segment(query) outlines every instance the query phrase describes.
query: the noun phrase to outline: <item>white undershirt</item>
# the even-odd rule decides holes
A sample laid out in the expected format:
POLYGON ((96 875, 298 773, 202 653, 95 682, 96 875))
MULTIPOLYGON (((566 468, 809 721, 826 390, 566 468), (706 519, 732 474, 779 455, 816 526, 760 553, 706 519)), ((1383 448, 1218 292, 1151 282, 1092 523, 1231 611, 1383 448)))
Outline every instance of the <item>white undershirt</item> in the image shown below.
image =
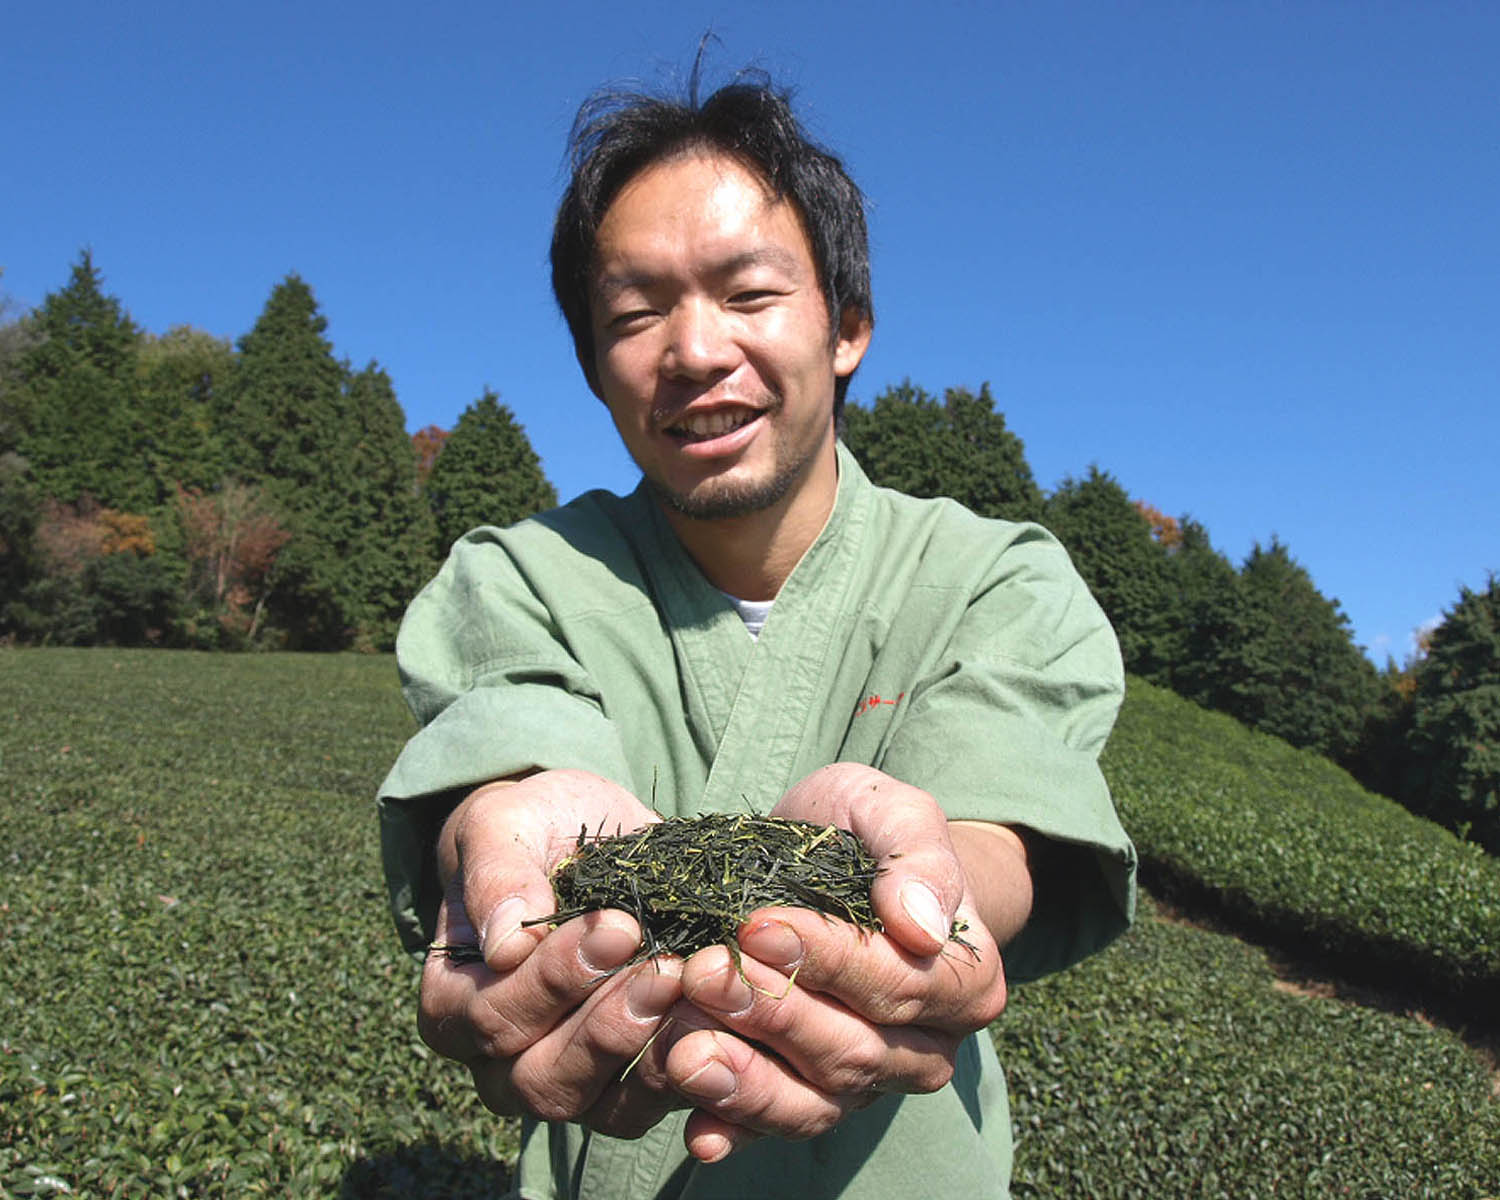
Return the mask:
POLYGON ((774 601, 746 601, 725 592, 725 596, 736 609, 752 639, 757 639, 769 615, 774 601))

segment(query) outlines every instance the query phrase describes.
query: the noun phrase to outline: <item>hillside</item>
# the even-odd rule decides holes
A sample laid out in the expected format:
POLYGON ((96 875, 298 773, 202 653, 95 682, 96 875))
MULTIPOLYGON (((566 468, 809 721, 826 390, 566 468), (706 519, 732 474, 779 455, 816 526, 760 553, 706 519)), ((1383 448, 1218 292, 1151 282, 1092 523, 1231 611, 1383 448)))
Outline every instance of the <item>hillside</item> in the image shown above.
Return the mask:
MULTIPOLYGON (((387 922, 369 796, 409 728, 387 656, 228 656, 144 651, 0 650, 0 688, 14 704, 0 724, 5 869, 0 884, 0 1195, 457 1196, 502 1189, 515 1131, 478 1105, 462 1068, 433 1059, 414 1034, 414 979, 387 922)), ((1455 1034, 1414 1019, 1281 990, 1262 953, 1231 938, 1160 921, 1149 902, 1134 933, 1075 971, 1019 989, 993 1031, 1009 1069, 1018 1142, 1017 1196, 1491 1196, 1500 1190, 1500 1112, 1486 1064, 1455 1034)), ((1166 805, 1189 810, 1195 797, 1247 805, 1259 794, 1295 808, 1297 793, 1315 794, 1336 829, 1346 802, 1300 781, 1321 771, 1215 717, 1195 743, 1194 715, 1150 690, 1133 687, 1109 761, 1128 817, 1167 862, 1166 805)), ((1451 839, 1431 841, 1432 878, 1491 880, 1493 867, 1451 839)), ((1422 846, 1416 826, 1398 836, 1422 846)))

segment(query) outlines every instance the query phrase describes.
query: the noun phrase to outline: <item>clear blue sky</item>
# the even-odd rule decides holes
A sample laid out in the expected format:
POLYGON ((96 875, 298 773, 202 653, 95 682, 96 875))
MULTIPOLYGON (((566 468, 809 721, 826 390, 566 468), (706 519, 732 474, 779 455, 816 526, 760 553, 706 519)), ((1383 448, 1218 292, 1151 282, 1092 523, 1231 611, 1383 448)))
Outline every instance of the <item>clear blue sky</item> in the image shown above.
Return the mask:
POLYGON ((236 339, 250 328, 276 281, 295 270, 315 288, 338 354, 388 369, 412 427, 451 424, 488 384, 518 413, 564 499, 596 484, 627 490, 635 475, 579 374, 547 288, 545 255, 567 129, 579 100, 603 81, 681 79, 706 26, 717 33, 710 78, 756 63, 795 89, 810 128, 844 157, 870 198, 878 330, 851 396, 865 401, 904 376, 933 391, 988 382, 1045 489, 1097 462, 1137 497, 1201 521, 1234 562, 1276 534, 1346 612, 1372 658, 1405 657, 1411 633, 1500 567, 1500 3, 648 3, 626 6, 566 3, 72 3, 11 5, 0 33, 0 286, 25 307, 63 285, 82 246, 139 324, 157 333, 183 323, 236 339))

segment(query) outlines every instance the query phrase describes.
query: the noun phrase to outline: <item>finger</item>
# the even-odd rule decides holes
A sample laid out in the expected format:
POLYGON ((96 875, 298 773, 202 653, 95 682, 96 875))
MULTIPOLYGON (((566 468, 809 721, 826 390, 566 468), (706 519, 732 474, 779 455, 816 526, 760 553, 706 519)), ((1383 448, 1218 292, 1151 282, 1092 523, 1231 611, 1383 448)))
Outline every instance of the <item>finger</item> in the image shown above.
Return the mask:
POLYGON ((660 819, 619 786, 582 771, 552 771, 476 790, 456 814, 452 833, 463 906, 489 966, 499 973, 515 968, 547 934, 545 926, 526 924, 556 911, 550 873, 557 863, 575 850, 583 830, 630 830, 660 819))
POLYGON ((641 932, 633 917, 616 910, 604 910, 579 917, 557 928, 512 972, 494 972, 485 963, 459 964, 440 954, 430 954, 424 967, 419 1008, 419 1033, 436 1052, 467 1062, 478 1057, 512 1059, 541 1038, 567 1014, 585 1002, 596 987, 638 952, 641 932))
MULTIPOLYGON (((839 1098, 827 1095, 800 1078, 792 1068, 728 1033, 712 1030, 692 1033, 675 1043, 667 1058, 667 1072, 678 1091, 716 1120, 757 1133, 797 1140, 816 1136, 832 1128, 862 1097, 839 1098)), ((717 1144, 709 1152, 727 1153, 729 1149, 717 1144)))
POLYGON ((682 1038, 695 1031, 721 1028, 718 1024, 686 1001, 679 1001, 663 1017, 652 1040, 621 1076, 603 1091, 597 1101, 579 1120, 588 1127, 616 1137, 633 1138, 641 1136, 670 1112, 690 1105, 672 1086, 665 1064, 671 1050, 682 1038))
POLYGON ((965 898, 965 876, 949 835, 946 817, 934 799, 925 792, 885 776, 871 784, 872 803, 852 807, 849 827, 877 861, 878 873, 871 886, 871 904, 886 933, 913 952, 929 955, 939 954, 947 948, 954 918, 965 898), (882 792, 891 793, 888 803, 882 792))
POLYGON ((1002 956, 981 923, 963 934, 973 949, 953 943, 940 955, 914 954, 892 938, 857 928, 804 909, 780 908, 753 912, 738 933, 742 955, 794 978, 799 989, 832 996, 875 1025, 923 1025, 949 1034, 964 1034, 983 1027, 998 1017, 1007 1000, 1002 956))
POLYGON ((699 1109, 690 1114, 684 1129, 684 1142, 690 1154, 702 1162, 711 1163, 721 1161, 732 1153, 757 1140, 761 1135, 754 1131, 728 1122, 712 1113, 699 1109))
POLYGON ((836 824, 853 832, 876 860, 879 872, 871 888, 872 905, 886 932, 910 950, 931 955, 941 953, 947 945, 953 919, 966 895, 963 870, 950 840, 945 813, 930 794, 873 768, 854 764, 834 764, 812 773, 788 791, 772 814, 836 824))
MULTIPOLYGON (((419 1034, 432 1049, 443 1056, 463 1061, 474 1052, 474 1041, 467 1027, 467 1014, 478 988, 493 973, 482 963, 461 962, 438 950, 430 950, 424 960, 421 979, 418 1019, 419 1034)), ((456 879, 450 882, 448 895, 439 907, 433 942, 435 946, 469 945, 478 942, 462 903, 462 890, 456 879)))
POLYGON ((681 960, 667 959, 642 963, 601 984, 596 993, 515 1058, 504 1080, 509 1091, 523 1100, 525 1110, 545 1120, 576 1121, 592 1115, 591 1125, 604 1120, 614 1133, 626 1123, 648 1128, 680 1101, 669 1088, 664 1067, 665 1049, 654 1055, 648 1053, 660 1038, 663 1019, 681 1000, 681 960), (638 1112, 621 1111, 626 1102, 636 1103, 638 1112))
POLYGON ((453 831, 458 866, 445 895, 450 905, 456 902, 467 918, 472 941, 482 946, 485 963, 497 973, 512 970, 522 962, 548 933, 545 926, 525 926, 525 922, 546 916, 556 910, 549 872, 553 859, 553 829, 527 808, 523 782, 492 792, 466 807, 453 831))
POLYGON ((878 1026, 828 994, 810 990, 744 954, 737 965, 724 947, 714 947, 693 956, 685 966, 682 979, 683 993, 692 1004, 722 1022, 726 1028, 773 1052, 814 1088, 833 1097, 848 1097, 883 1091, 932 1092, 944 1086, 951 1077, 959 1036, 909 1022, 921 1016, 920 997, 902 1006, 901 1019, 878 1026))

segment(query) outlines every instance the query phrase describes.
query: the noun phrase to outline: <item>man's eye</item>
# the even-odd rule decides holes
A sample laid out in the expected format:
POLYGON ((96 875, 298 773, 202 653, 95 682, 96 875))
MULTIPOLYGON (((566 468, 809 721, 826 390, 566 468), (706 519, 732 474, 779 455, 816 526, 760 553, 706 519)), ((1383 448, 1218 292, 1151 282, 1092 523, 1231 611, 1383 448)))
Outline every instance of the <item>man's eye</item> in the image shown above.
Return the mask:
POLYGON ((653 310, 645 309, 637 309, 623 312, 612 317, 607 324, 611 330, 624 330, 637 326, 655 315, 653 310))
POLYGON ((768 289, 747 289, 736 293, 730 297, 730 304, 741 307, 752 307, 771 302, 777 297, 778 293, 768 289))

